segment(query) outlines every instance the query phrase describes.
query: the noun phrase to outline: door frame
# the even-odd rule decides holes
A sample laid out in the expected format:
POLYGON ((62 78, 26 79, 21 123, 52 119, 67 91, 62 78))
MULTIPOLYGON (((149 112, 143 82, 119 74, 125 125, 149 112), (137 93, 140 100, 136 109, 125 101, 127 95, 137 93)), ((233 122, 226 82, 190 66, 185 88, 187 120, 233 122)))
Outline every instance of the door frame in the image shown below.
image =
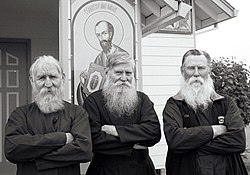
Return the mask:
MULTIPOLYGON (((0 38, 0 43, 13 44, 24 44, 26 49, 26 61, 27 67, 30 67, 31 63, 31 40, 29 39, 23 39, 5 38, 0 38)), ((26 104, 30 103, 31 101, 32 94, 31 91, 31 87, 29 81, 30 80, 27 80, 26 85, 27 89, 26 104)), ((7 162, 6 164, 6 159, 4 159, 3 162, 0 162, 1 166, 0 167, 5 167, 4 173, 7 175, 10 173, 9 170, 12 166, 7 166, 6 168, 7 162)), ((3 138, 2 143, 2 152, 4 156, 4 135, 1 137, 3 138)), ((5 127, 5 123, 4 122, 0 122, 2 123, 2 129, 6 128, 5 127)), ((27 74, 25 75, 29 75, 29 69, 27 69, 26 72, 27 74)), ((13 167, 16 167, 13 163, 13 167)), ((25 78, 29 79, 29 77, 27 77, 25 78)), ((3 133, 0 134, 4 134, 4 131, 3 133)))
MULTIPOLYGON (((26 49, 27 47, 26 51, 27 57, 27 67, 29 68, 31 65, 31 39, 26 39, 10 38, 0 38, 0 43, 19 43, 26 44, 26 49)), ((32 101, 31 86, 29 85, 29 81, 27 81, 27 104, 28 104, 32 101)), ((27 75, 29 75, 29 70, 28 68, 27 72, 28 70, 27 75)), ((29 79, 29 77, 26 78, 29 79)))

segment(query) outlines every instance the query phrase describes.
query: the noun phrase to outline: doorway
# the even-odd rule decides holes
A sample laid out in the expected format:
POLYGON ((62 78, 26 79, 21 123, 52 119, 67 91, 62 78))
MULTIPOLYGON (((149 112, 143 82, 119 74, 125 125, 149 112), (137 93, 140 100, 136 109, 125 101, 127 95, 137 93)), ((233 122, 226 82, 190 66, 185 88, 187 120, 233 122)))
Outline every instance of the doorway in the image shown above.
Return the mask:
POLYGON ((28 80, 28 70, 30 63, 30 40, 14 39, 0 39, 0 128, 1 132, 0 139, 0 174, 7 175, 11 175, 15 174, 16 166, 13 164, 7 161, 4 155, 4 137, 5 133, 4 128, 9 116, 14 109, 18 106, 24 105, 29 103, 31 95, 30 92, 30 86, 28 80))

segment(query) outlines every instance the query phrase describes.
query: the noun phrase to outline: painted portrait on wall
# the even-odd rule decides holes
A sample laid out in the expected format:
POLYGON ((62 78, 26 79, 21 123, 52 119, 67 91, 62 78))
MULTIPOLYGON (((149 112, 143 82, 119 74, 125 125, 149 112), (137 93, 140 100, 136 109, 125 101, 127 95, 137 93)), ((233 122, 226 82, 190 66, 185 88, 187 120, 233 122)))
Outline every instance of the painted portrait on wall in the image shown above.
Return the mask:
POLYGON ((130 55, 134 58, 135 50, 135 32, 133 19, 134 19, 134 7, 126 1, 122 0, 110 1, 112 0, 98 0, 94 1, 82 0, 74 0, 71 5, 73 17, 72 22, 72 65, 74 82, 73 86, 76 98, 73 100, 77 100, 78 104, 82 104, 83 100, 91 93, 101 88, 104 80, 104 70, 110 55, 119 52, 124 52, 130 55))

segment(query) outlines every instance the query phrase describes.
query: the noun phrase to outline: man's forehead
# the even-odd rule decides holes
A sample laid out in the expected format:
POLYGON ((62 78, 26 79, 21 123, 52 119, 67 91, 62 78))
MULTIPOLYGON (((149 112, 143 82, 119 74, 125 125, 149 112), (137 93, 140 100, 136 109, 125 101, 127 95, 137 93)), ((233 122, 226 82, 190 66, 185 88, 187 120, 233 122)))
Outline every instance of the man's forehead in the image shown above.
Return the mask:
POLYGON ((207 58, 203 55, 189 55, 186 59, 184 63, 184 65, 207 65, 208 63, 207 58))
POLYGON ((115 70, 122 69, 127 69, 125 70, 129 69, 133 69, 133 65, 130 63, 120 63, 113 66, 114 71, 115 70))
POLYGON ((36 74, 40 75, 38 74, 54 74, 59 73, 59 71, 55 65, 51 64, 41 64, 37 66, 36 73, 36 74))

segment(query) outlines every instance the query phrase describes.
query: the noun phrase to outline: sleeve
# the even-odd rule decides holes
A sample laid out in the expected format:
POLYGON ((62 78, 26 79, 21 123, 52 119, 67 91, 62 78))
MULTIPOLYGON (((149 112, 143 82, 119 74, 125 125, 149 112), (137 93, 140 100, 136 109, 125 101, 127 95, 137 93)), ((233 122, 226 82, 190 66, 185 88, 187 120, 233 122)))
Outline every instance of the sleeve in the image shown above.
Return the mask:
POLYGON ((5 128, 5 155, 8 160, 13 163, 27 161, 31 161, 41 156, 59 148, 65 144, 66 140, 65 133, 61 132, 48 133, 43 135, 34 135, 30 134, 26 125, 26 116, 25 112, 19 109, 12 112, 9 118, 5 128))
POLYGON ((74 139, 72 142, 68 143, 57 149, 44 155, 39 159, 36 160, 36 164, 39 170, 58 167, 59 166, 61 167, 69 165, 78 162, 87 162, 91 160, 92 156, 92 149, 91 134, 88 115, 86 111, 83 108, 79 107, 75 110, 71 128, 69 132, 73 135, 74 139))
POLYGON ((106 132, 101 131, 102 124, 101 121, 101 117, 104 117, 103 111, 100 109, 104 107, 102 106, 98 106, 101 104, 98 104, 93 96, 90 95, 84 102, 84 107, 87 111, 89 115, 90 119, 91 132, 93 145, 93 152, 96 153, 104 154, 109 155, 127 155, 131 154, 133 148, 133 144, 131 143, 122 144, 119 138, 120 137, 116 137, 109 134, 106 134, 106 132))
POLYGON ((227 132, 224 134, 215 138, 200 148, 199 150, 204 153, 210 154, 212 153, 219 154, 240 153, 245 151, 246 143, 244 124, 240 114, 239 109, 234 101, 230 98, 229 98, 227 104, 228 108, 225 118, 225 124, 227 128, 227 132))
POLYGON ((117 125, 116 127, 121 143, 136 143, 140 145, 149 147, 154 145, 160 141, 161 135, 160 125, 157 114, 155 112, 153 103, 152 103, 147 95, 143 94, 142 98, 141 99, 141 107, 138 112, 140 116, 138 117, 140 117, 138 122, 134 124, 121 125, 117 125))
POLYGON ((175 153, 185 153, 197 148, 198 148, 211 140, 213 136, 213 132, 211 126, 199 126, 187 128, 183 127, 183 121, 181 112, 178 107, 173 98, 170 98, 167 102, 163 111, 163 115, 164 131, 165 136, 170 150, 175 153))

